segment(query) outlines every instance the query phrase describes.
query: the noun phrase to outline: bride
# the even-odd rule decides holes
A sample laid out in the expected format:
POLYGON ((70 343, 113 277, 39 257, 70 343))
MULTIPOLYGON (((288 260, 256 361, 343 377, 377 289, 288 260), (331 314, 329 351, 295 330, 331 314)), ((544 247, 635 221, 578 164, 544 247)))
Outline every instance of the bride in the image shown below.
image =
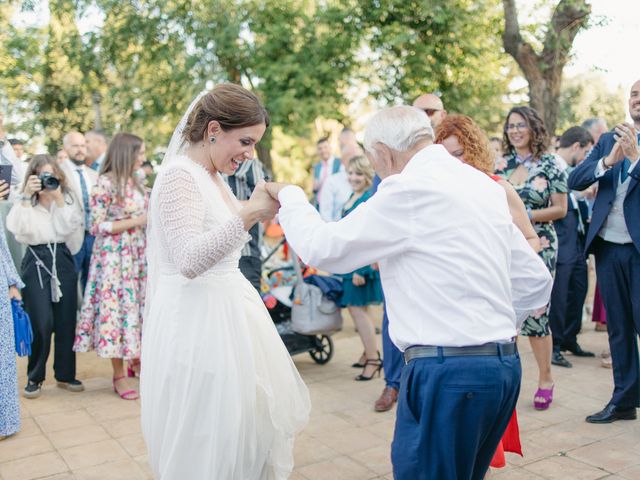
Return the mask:
POLYGON ((257 222, 274 216, 277 206, 260 183, 247 203, 242 207, 219 174, 232 174, 244 160, 251 157, 255 145, 262 137, 269 122, 266 110, 252 93, 237 85, 222 84, 196 98, 175 131, 153 190, 150 204, 148 238, 149 278, 143 330, 141 390, 142 428, 154 474, 160 480, 278 480, 288 478, 293 468, 293 438, 307 422, 310 406, 309 395, 257 292, 238 270, 240 250, 248 237, 247 231, 257 222))

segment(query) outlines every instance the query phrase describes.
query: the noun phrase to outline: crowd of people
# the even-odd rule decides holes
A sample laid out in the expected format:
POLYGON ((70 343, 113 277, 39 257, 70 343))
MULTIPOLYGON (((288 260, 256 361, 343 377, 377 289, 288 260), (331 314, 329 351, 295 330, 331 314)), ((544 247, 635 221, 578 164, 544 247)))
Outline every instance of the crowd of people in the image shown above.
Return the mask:
MULTIPOLYGON (((34 332, 23 395, 30 400, 41 396, 53 335, 54 373, 57 386, 75 393, 85 389, 76 375, 76 352, 94 351, 111 363, 114 392, 126 401, 140 397, 128 379, 141 374, 141 357, 150 373, 140 388, 148 394, 143 423, 154 471, 175 474, 197 453, 181 447, 182 457, 163 466, 166 445, 153 445, 180 427, 165 417, 177 404, 192 410, 200 400, 185 400, 184 392, 192 391, 191 381, 209 385, 206 377, 187 378, 181 396, 161 399, 170 371, 158 348, 185 348, 162 339, 157 324, 143 347, 142 325, 148 314, 167 324, 170 309, 146 305, 147 279, 169 265, 185 278, 208 277, 198 288, 214 287, 236 264, 254 289, 241 295, 249 305, 260 290, 262 224, 280 205, 283 230, 303 259, 343 278, 342 306, 349 310, 364 349, 352 366, 363 370, 354 380, 367 381, 384 371, 385 387, 373 408, 382 413, 400 402, 392 457, 398 478, 416 478, 413 472, 433 470, 437 448, 426 454, 431 437, 422 431, 410 446, 406 440, 421 422, 401 389, 401 371, 411 367, 413 382, 439 384, 411 360, 433 357, 415 346, 455 349, 478 345, 504 345, 483 350, 509 358, 517 353, 509 327, 486 324, 482 312, 507 316, 513 308, 521 318, 517 334, 528 337, 538 368, 538 388, 533 399, 534 408, 545 411, 552 405, 555 385, 551 366, 573 367, 566 355, 595 357, 578 343, 588 290, 590 253, 594 254, 598 282, 591 311, 597 330, 608 331, 610 350, 603 355, 604 366, 613 366, 614 393, 603 410, 585 418, 593 424, 635 418, 640 401, 640 368, 637 343, 640 319, 633 291, 637 291, 640 235, 636 221, 640 117, 640 80, 632 86, 628 109, 634 124, 620 123, 610 132, 602 119, 590 119, 552 138, 538 112, 529 106, 513 107, 505 117, 502 138, 488 136, 468 115, 447 113, 441 97, 430 93, 417 97, 412 106, 385 110, 373 118, 362 145, 353 130, 344 127, 338 138, 340 157, 334 156, 330 137, 317 140, 318 162, 312 168, 314 206, 319 217, 308 216, 294 189, 263 182, 270 176, 252 151, 268 124, 268 116, 255 97, 225 85, 194 102, 177 132, 179 143, 164 159, 190 157, 197 168, 180 161, 164 167, 152 198, 151 187, 156 175, 145 157, 145 140, 131 133, 120 133, 109 139, 102 131, 68 132, 57 155, 26 155, 24 142, 6 138, 0 115, 1 164, 11 166, 11 176, 0 181, 0 195, 10 207, 0 233, 0 266, 8 295, 0 299, 0 438, 19 432, 20 418, 10 299, 22 300, 34 332), (467 290, 502 288, 508 283, 496 266, 506 253, 494 245, 484 244, 481 251, 497 258, 484 264, 485 272, 466 270, 478 260, 456 250, 466 234, 468 242, 501 241, 501 237, 474 238, 474 231, 455 238, 442 234, 452 228, 439 191, 454 175, 466 189, 450 207, 473 224, 491 219, 471 218, 463 208, 477 195, 477 208, 493 209, 488 199, 506 198, 510 222, 524 238, 528 251, 515 242, 509 247, 531 263, 517 267, 532 275, 507 308, 498 290, 487 304, 477 303, 463 327, 452 332, 449 324, 437 333, 405 322, 414 314, 412 302, 435 316, 434 305, 459 299, 459 292, 435 290, 419 298, 411 296, 413 286, 433 282, 414 268, 430 257, 436 270, 453 266, 436 263, 446 258, 468 274, 467 290), (371 306, 384 304, 381 356, 371 306), (433 233, 432 254, 410 242, 427 232, 433 233), (543 304, 545 275, 535 270, 542 264, 553 279, 552 291, 543 304), (434 170, 420 168, 411 159, 428 151, 434 170), (425 226, 422 209, 441 219, 441 229, 425 226), (233 110, 236 102, 244 106, 245 124, 234 123, 233 110), (204 184, 213 181, 216 193, 198 200, 204 184), (224 236, 208 236, 207 225, 224 225, 224 236), (11 242, 23 245, 21 258, 12 258, 11 242), (207 203, 226 206, 209 218, 207 203), (406 205, 381 205, 385 198, 401 199, 406 205), (150 203, 156 207, 156 223, 147 221, 150 203), (407 140, 401 126, 415 129, 407 140), (495 188, 486 189, 484 179, 490 177, 495 188), (426 185, 415 185, 409 170, 426 185), (474 169, 449 164, 451 158, 474 169), (152 241, 147 225, 156 227, 152 241), (444 184, 432 185, 431 174, 444 184), (366 214, 380 223, 372 227, 366 214), (405 267, 392 266, 388 258, 405 267)), ((520 366, 515 360, 503 374, 505 404, 498 414, 479 403, 475 414, 492 418, 490 449, 468 444, 480 462, 467 473, 473 479, 489 465, 504 466, 502 449, 520 452, 515 410, 520 366)), ((282 378, 269 377, 255 364, 244 365, 262 382, 278 382, 296 389, 297 398, 280 399, 295 417, 277 447, 286 449, 291 435, 305 422, 308 397, 294 367, 281 358, 282 349, 267 354, 254 344, 255 353, 278 365, 282 378)), ((252 413, 253 428, 281 431, 285 413, 274 408, 269 391, 252 413), (272 417, 273 425, 253 417, 262 407, 272 417)), ((274 469, 289 470, 289 453, 270 450, 268 438, 257 436, 274 469)), ((187 362, 240 360, 222 344, 215 355, 192 351, 187 362)), ((219 294, 200 305, 186 290, 180 295, 198 319, 206 315, 206 305, 223 302, 219 294)), ((418 392, 409 402, 422 408, 447 410, 448 406, 418 392)), ((243 458, 246 478, 262 478, 260 463, 243 458)), ((203 324, 196 322, 188 335, 202 333, 203 324)), ((246 314, 229 305, 228 318, 246 314)), ((229 382, 240 392, 254 384, 229 382)), ((267 344, 276 330, 260 332, 267 344)), ((245 288, 230 276, 228 288, 245 288)), ((442 282, 461 280, 443 272, 442 282)), ((446 308, 462 316, 464 306, 446 308)), ((429 318, 428 328, 438 328, 438 320, 429 318)), ((461 466, 440 465, 448 473, 461 466)))

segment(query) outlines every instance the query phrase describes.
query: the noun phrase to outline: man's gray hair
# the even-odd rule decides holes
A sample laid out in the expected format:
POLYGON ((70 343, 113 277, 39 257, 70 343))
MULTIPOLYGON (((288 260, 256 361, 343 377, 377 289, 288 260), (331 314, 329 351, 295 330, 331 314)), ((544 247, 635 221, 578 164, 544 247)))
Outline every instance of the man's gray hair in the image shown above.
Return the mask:
POLYGON ((586 129, 589 129, 597 124, 606 124, 605 120, 601 118, 591 118, 584 121, 581 126, 586 129))
POLYGON ((394 151, 405 152, 411 149, 422 140, 434 140, 434 133, 429 118, 423 110, 410 106, 402 105, 383 109, 374 115, 367 124, 364 136, 364 147, 367 152, 375 153, 375 144, 383 144, 394 151))

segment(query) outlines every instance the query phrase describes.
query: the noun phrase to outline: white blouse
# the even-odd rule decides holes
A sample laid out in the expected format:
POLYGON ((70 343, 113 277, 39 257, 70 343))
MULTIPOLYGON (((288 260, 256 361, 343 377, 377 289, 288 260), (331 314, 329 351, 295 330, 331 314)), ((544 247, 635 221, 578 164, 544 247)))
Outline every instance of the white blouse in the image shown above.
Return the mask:
POLYGON ((73 197, 73 203, 67 204, 69 198, 65 198, 65 206, 59 207, 53 202, 48 210, 38 203, 34 206, 30 203, 23 201, 15 203, 8 214, 6 222, 8 230, 12 232, 20 243, 31 245, 37 245, 51 243, 60 243, 65 242, 73 254, 76 249, 78 233, 83 234, 83 219, 81 209, 77 204, 77 200, 73 197))

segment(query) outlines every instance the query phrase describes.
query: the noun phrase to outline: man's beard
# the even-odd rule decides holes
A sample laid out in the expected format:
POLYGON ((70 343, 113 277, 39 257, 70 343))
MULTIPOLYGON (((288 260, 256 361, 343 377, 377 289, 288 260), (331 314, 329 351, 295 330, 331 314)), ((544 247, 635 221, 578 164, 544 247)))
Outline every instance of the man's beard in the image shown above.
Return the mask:
POLYGON ((79 166, 84 165, 85 161, 84 159, 70 158, 70 159, 75 165, 79 166))

